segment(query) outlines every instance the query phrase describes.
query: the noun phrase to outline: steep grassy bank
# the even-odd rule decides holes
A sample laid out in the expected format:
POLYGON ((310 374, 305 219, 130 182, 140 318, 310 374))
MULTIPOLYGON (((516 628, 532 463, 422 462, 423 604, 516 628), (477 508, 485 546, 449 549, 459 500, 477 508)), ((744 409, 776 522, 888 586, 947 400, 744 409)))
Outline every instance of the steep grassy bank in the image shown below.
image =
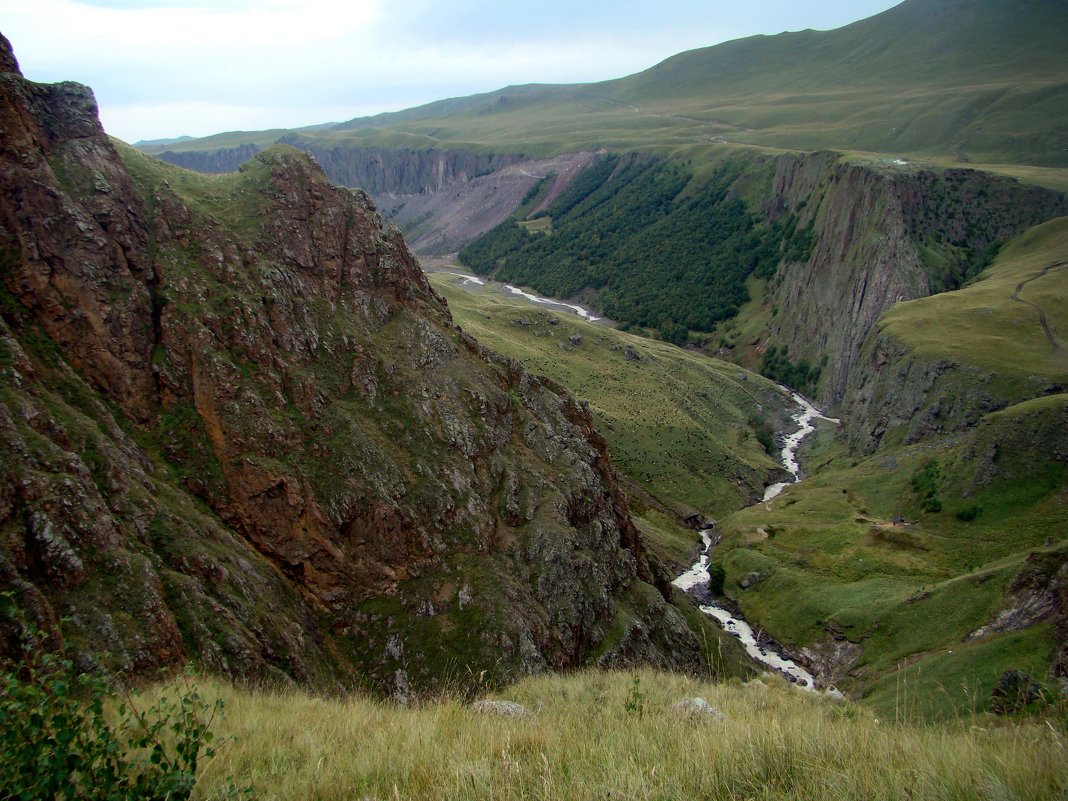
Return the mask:
POLYGON ((430 273, 431 284, 448 300, 455 322, 485 344, 522 362, 527 369, 553 378, 587 401, 618 469, 646 491, 668 503, 684 515, 695 512, 716 517, 758 499, 780 470, 761 438, 770 443, 765 425, 775 429, 785 422, 787 398, 768 380, 725 362, 598 324, 591 324, 571 314, 540 310, 525 301, 493 291, 458 287, 461 279, 446 273, 430 273))
POLYGON ((357 696, 335 700, 290 693, 253 692, 221 686, 212 689, 226 700, 226 720, 219 723, 219 734, 236 736, 220 758, 207 765, 198 785, 198 796, 208 798, 231 778, 267 799, 606 799, 726 799, 749 798, 829 799, 1050 799, 1068 789, 1063 719, 1008 722, 981 715, 936 725, 877 715, 856 706, 803 693, 775 680, 769 686, 710 683, 645 670, 638 673, 584 673, 524 680, 500 695, 537 712, 533 718, 511 719, 475 712, 455 698, 403 707, 357 696), (724 719, 689 717, 671 709, 677 701, 699 695, 723 712, 724 719))

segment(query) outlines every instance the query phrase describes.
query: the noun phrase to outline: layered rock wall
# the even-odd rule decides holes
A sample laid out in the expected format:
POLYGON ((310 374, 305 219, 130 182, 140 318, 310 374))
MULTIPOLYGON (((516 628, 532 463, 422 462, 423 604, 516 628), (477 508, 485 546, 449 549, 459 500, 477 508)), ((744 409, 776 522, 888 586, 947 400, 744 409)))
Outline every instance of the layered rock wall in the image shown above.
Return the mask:
MULTIPOLYGON (((279 137, 276 143, 289 144, 312 154, 322 166, 331 182, 345 186, 362 188, 372 194, 415 194, 439 191, 449 185, 499 170, 524 158, 516 155, 480 154, 462 150, 428 150, 345 147, 328 148, 295 134, 279 137)), ((236 147, 211 151, 164 151, 156 155, 162 160, 185 168, 207 173, 233 172, 263 149, 255 144, 244 144, 236 147)))
POLYGON ((853 163, 829 152, 798 156, 780 157, 772 191, 764 206, 771 220, 790 210, 798 215, 800 227, 811 226, 816 243, 806 261, 782 263, 770 288, 770 301, 778 311, 768 326, 773 339, 790 345, 791 358, 807 358, 811 364, 823 364, 819 400, 828 406, 843 402, 851 374, 860 359, 862 344, 878 318, 895 303, 919 298, 960 283, 980 262, 988 248, 1046 220, 1068 212, 1068 203, 1062 193, 1021 184, 1014 180, 968 170, 927 170, 888 161, 853 163))

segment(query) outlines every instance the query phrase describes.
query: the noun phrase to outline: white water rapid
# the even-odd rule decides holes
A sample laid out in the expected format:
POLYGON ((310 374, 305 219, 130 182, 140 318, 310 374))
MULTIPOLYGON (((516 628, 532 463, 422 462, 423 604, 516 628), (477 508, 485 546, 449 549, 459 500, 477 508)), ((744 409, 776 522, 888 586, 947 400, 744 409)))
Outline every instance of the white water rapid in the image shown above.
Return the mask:
POLYGON ((789 484, 796 483, 799 479, 799 465, 796 458, 796 452, 802 440, 810 433, 815 430, 814 420, 821 419, 837 424, 841 422, 836 418, 830 418, 823 415, 806 399, 798 393, 783 387, 785 391, 789 392, 792 398, 802 409, 793 416, 794 421, 799 427, 797 431, 785 437, 779 460, 790 474, 790 480, 773 484, 766 488, 762 501, 768 501, 780 494, 789 484))
MULTIPOLYGON (((700 606, 701 611, 717 620, 725 630, 739 639, 751 657, 786 676, 788 680, 805 689, 815 691, 815 677, 791 660, 760 644, 751 626, 743 619, 718 604, 714 603, 700 606)), ((792 418, 799 427, 797 431, 785 437, 781 455, 782 464, 790 474, 792 480, 773 484, 766 488, 763 501, 767 501, 777 496, 787 486, 799 479, 799 465, 796 458, 796 451, 804 437, 815 429, 814 420, 818 418, 838 423, 837 419, 825 417, 803 397, 787 388, 783 388, 801 408, 792 418)), ((672 582, 685 592, 709 582, 708 562, 712 541, 709 529, 699 532, 705 547, 697 562, 672 582)))

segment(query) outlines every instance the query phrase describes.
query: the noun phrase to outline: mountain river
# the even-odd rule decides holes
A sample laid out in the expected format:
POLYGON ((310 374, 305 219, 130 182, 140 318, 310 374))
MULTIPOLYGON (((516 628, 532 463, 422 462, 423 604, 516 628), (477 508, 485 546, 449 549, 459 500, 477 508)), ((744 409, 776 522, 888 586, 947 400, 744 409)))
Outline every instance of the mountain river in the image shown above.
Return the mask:
MULTIPOLYGON (((522 297, 531 302, 536 304, 568 310, 590 322, 596 322, 603 319, 595 315, 591 310, 579 305, 535 295, 512 285, 504 283, 499 285, 508 293, 522 297)), ((448 274, 464 279, 460 286, 470 283, 479 286, 487 286, 487 281, 471 274, 456 272, 448 272, 448 274)))
MULTIPOLYGON (((796 663, 759 642, 751 626, 742 618, 716 603, 700 605, 701 611, 717 620, 726 631, 739 639, 751 657, 772 669, 780 672, 790 681, 800 687, 810 690, 816 689, 814 676, 796 663)), ((818 418, 838 423, 837 419, 825 417, 802 396, 784 387, 801 409, 792 417, 799 429, 785 437, 781 453, 781 462, 790 475, 791 480, 773 484, 766 488, 762 502, 768 501, 779 495, 786 486, 799 480, 799 465, 795 454, 803 439, 815 429, 814 420, 818 418)), ((699 532, 705 547, 697 562, 673 581, 674 585, 685 591, 706 585, 709 580, 708 563, 712 541, 710 529, 699 532)))

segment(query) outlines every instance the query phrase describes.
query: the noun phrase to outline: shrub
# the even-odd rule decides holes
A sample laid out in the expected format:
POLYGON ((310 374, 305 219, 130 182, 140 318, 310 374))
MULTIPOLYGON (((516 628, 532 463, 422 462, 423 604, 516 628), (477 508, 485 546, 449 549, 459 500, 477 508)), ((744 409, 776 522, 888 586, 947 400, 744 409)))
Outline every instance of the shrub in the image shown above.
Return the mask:
POLYGON ((211 725, 223 702, 207 703, 201 700, 195 685, 186 684, 174 694, 165 694, 143 711, 136 708, 131 697, 119 699, 101 673, 76 673, 72 662, 58 651, 48 652, 41 646, 49 639, 32 625, 23 625, 21 664, 10 666, 0 676, 0 776, 4 776, 0 799, 107 799, 113 801, 140 799, 189 799, 195 782, 197 763, 201 756, 213 757, 211 725), (117 724, 109 710, 113 706, 117 712, 117 724))
POLYGON ((956 517, 963 522, 969 522, 975 520, 981 514, 982 510, 978 505, 972 505, 972 506, 956 511, 956 517))
POLYGON ((754 433, 756 438, 767 454, 774 457, 776 454, 777 449, 774 429, 769 421, 760 418, 754 415, 749 418, 748 423, 754 433))
POLYGON ((942 511, 942 502, 937 496, 938 491, 941 480, 941 475, 938 462, 934 460, 928 460, 913 476, 911 481, 913 490, 920 499, 919 505, 924 511, 935 513, 942 511))
POLYGON ((942 503, 940 499, 936 497, 929 497, 921 500, 920 505, 923 510, 932 513, 939 513, 942 509, 942 503))
POLYGON ((708 565, 709 580, 708 584, 708 588, 711 593, 717 596, 722 596, 724 591, 724 585, 726 577, 726 573, 724 567, 719 562, 713 562, 708 565))

